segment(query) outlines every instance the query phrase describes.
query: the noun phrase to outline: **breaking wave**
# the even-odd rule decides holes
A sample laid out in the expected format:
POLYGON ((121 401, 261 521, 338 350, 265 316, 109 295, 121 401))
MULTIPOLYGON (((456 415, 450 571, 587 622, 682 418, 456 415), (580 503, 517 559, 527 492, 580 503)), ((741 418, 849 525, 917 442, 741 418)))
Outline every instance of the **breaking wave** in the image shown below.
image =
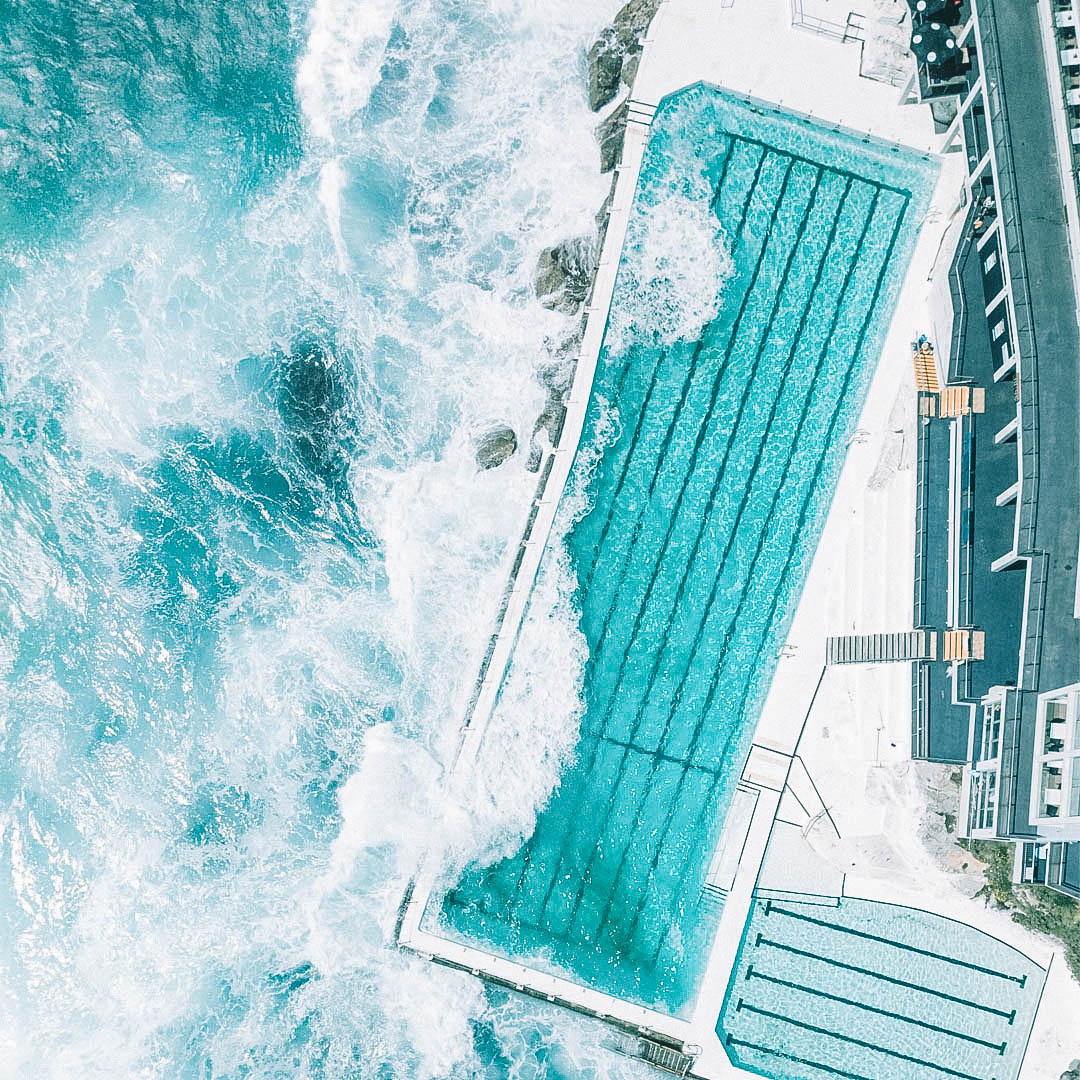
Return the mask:
MULTIPOLYGON (((431 821, 440 819, 446 768, 536 482, 519 453, 498 471, 476 471, 472 434, 500 421, 527 438, 546 395, 535 374, 574 326, 532 297, 532 271, 544 246, 588 231, 606 190, 582 85, 582 51, 618 6, 614 1, 324 3, 169 0, 152 8, 109 0, 60 10, 42 0, 23 0, 0 27, 5 101, 0 402, 0 950, 0 1077, 543 1077, 613 1075, 622 1067, 583 1021, 509 997, 397 950, 391 942, 397 907, 431 821)), ((461 859, 482 856, 527 830, 574 741, 578 684, 541 688, 524 676, 503 705, 508 740, 485 767, 488 804, 463 811, 455 837, 461 859), (514 785, 499 788, 494 772, 514 763, 514 785)), ((564 567, 542 583, 529 618, 529 656, 572 673, 582 657, 564 567)))

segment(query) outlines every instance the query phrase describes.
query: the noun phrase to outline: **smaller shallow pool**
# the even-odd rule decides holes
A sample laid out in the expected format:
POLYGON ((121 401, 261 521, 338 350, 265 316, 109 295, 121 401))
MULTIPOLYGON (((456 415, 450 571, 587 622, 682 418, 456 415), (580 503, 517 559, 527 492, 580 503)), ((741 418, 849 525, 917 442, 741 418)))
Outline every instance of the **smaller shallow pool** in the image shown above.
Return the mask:
POLYGON ((926 911, 865 900, 809 898, 794 894, 791 899, 756 898, 716 1030, 734 1064, 782 1080, 1010 1080, 1019 1070, 1045 978, 1044 970, 1018 951, 972 927, 926 911))

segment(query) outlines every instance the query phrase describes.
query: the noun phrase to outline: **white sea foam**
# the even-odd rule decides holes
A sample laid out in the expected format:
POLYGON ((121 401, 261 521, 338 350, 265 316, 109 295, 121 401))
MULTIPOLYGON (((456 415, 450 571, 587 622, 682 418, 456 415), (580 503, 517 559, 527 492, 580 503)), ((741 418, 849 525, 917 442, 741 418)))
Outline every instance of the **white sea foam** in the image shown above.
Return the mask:
POLYGON ((605 345, 614 355, 624 351, 633 341, 650 340, 661 346, 698 339, 705 325, 717 316, 723 299, 724 285, 734 270, 725 233, 710 203, 712 195, 707 185, 701 183, 672 186, 651 206, 638 208, 629 222, 623 263, 620 268, 605 345))
POLYGON ((313 134, 331 141, 366 103, 378 80, 384 50, 399 5, 393 0, 315 0, 308 19, 307 48, 298 68, 297 83, 300 99, 313 134))
POLYGON ((346 177, 340 158, 335 157, 327 161, 319 171, 319 196, 325 212, 337 257, 337 266, 340 273, 345 273, 349 265, 348 256, 341 230, 341 197, 346 177))
POLYGON ((495 712, 486 726, 474 761, 456 777, 455 794, 465 808, 470 826, 467 836, 449 838, 447 861, 451 869, 469 861, 485 864, 513 854, 534 829, 537 812, 546 804, 576 749, 583 706, 583 678, 588 645, 577 625, 579 616, 573 597, 576 582, 565 551, 557 538, 549 548, 538 576, 495 712))
MULTIPOLYGON (((48 431, 55 405, 63 452, 40 439, 4 443, 11 464, 27 470, 28 496, 4 504, 2 543, 12 556, 1 599, 15 634, 39 625, 76 671, 45 672, 40 642, 21 653, 32 669, 5 683, 3 739, 18 796, 0 808, 0 851, 10 869, 13 955, 0 1000, 0 1048, 15 1041, 19 1078, 150 1076, 212 1064, 213 1074, 439 1076, 480 1074, 474 1024, 489 1022, 510 1051, 541 1044, 562 1042, 576 1069, 616 1069, 567 1016, 546 1029, 529 1003, 492 1005, 477 982, 401 953, 389 940, 403 885, 418 861, 423 822, 440 816, 443 779, 535 485, 522 452, 490 474, 475 470, 474 436, 495 421, 511 423, 524 447, 544 396, 534 374, 571 321, 538 305, 531 278, 541 248, 587 230, 605 194, 577 59, 618 1, 480 5, 320 3, 307 19, 307 43, 297 76, 308 142, 304 159, 232 208, 195 174, 169 172, 153 199, 122 202, 79 236, 22 261, 23 275, 3 297, 4 406, 48 431), (358 433, 348 472, 349 499, 317 496, 310 521, 243 487, 254 480, 183 457, 187 430, 225 454, 236 435, 287 459, 289 434, 256 376, 300 332, 326 329, 356 379, 347 408, 358 433), (176 544, 205 542, 217 561, 201 579, 197 556, 178 574, 174 641, 153 621, 166 589, 155 565, 141 563, 161 521, 176 544), (378 122, 366 117, 395 20, 402 28, 400 97, 378 122), (187 502, 173 503, 169 467, 193 467, 187 502), (179 633, 229 580, 239 584, 184 637, 179 633)), ((484 758, 480 803, 447 820, 459 862, 510 849, 548 796, 575 741, 581 647, 563 565, 556 563, 539 584, 514 681, 484 758), (551 665, 569 677, 547 688, 537 679, 551 665), (511 765, 515 783, 499 791, 498 773, 511 765)))

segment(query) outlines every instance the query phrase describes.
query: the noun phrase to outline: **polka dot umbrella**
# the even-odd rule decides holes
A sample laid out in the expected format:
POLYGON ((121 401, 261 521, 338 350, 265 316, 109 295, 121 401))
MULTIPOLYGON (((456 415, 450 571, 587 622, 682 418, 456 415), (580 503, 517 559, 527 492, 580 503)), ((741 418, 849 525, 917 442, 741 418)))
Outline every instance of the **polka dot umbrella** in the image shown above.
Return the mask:
POLYGON ((910 48, 920 62, 930 65, 940 65, 956 56, 959 50, 952 30, 947 25, 937 22, 921 22, 913 27, 910 48))

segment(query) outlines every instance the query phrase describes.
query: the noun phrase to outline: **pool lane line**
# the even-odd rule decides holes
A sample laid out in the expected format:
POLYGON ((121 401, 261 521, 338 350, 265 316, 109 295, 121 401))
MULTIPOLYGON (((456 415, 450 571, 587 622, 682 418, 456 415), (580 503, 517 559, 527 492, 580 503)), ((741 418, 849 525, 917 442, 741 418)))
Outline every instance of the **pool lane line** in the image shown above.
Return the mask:
MULTIPOLYGON (((750 395, 749 389, 754 380, 767 343, 773 338, 776 313, 788 291, 792 267, 801 248, 806 229, 818 206, 824 170, 816 169, 811 191, 803 208, 800 221, 776 288, 769 302, 771 309, 751 364, 737 414, 727 440, 722 462, 717 466, 706 508, 667 617, 669 628, 679 609, 698 556, 726 470, 736 432, 740 427, 750 395)), ((643 719, 645 707, 666 649, 663 643, 653 654, 645 696, 635 714, 631 737, 637 732, 643 719)), ((633 841, 638 832, 636 827, 626 839, 615 875, 615 882, 605 904, 602 922, 607 919, 616 895, 628 854, 633 848, 633 841)), ((648 609, 653 590, 663 568, 663 555, 655 564, 650 584, 638 612, 627 653, 638 640, 637 632, 648 609)), ((827 256, 850 184, 846 184, 833 212, 833 225, 826 237, 817 265, 819 274, 827 256)), ((571 912, 571 924, 586 891, 599 848, 588 859, 571 912)), ((685 769, 676 786, 662 832, 666 837, 675 809, 679 807, 685 777, 685 769)), ((638 812, 652 793, 656 770, 652 769, 637 803, 638 812)), ((625 662, 620 668, 620 677, 611 693, 605 719, 609 716, 617 700, 622 675, 625 670, 625 662)), ((605 832, 615 805, 613 796, 601 832, 605 832)), ((713 406, 703 422, 706 430, 714 425, 713 406)), ((775 397, 767 428, 775 416, 779 400, 779 392, 775 397)), ((671 528, 678 523, 682 499, 673 514, 671 528)), ((806 303, 811 304, 816 291, 812 288, 806 303)), ((690 487, 687 475, 682 494, 690 487)), ((694 472, 698 466, 694 460, 689 471, 694 472)), ((805 317, 799 325, 805 326, 805 317)), ((757 461, 752 474, 756 473, 757 461)))
MULTIPOLYGON (((697 425, 697 434, 674 506, 669 515, 663 541, 658 550, 646 550, 645 555, 652 568, 646 591, 636 611, 626 647, 623 651, 613 687, 607 697, 604 712, 595 730, 605 733, 625 672, 629 649, 637 639, 680 516, 692 480, 697 472, 701 450, 719 422, 715 408, 742 320, 760 279, 760 271, 768 253, 773 234, 771 226, 759 253, 754 273, 728 337, 721 361, 714 375, 709 404, 697 425)), ((610 643, 609 630, 635 557, 646 514, 653 509, 651 501, 637 518, 633 537, 611 599, 593 660, 598 666, 606 644, 610 643)), ((774 312, 786 287, 793 259, 818 193, 821 177, 820 169, 815 176, 773 304, 774 312)), ((665 456, 658 457, 651 488, 669 461, 665 456)), ((781 188, 773 214, 773 223, 786 195, 786 182, 781 188)), ((756 369, 754 365, 747 378, 752 379, 756 369)))
MULTIPOLYGON (((728 142, 720 174, 713 188, 713 193, 710 203, 710 209, 718 213, 717 209, 722 193, 728 170, 736 148, 745 144, 735 136, 730 133, 725 133, 728 142)), ((765 155, 764 150, 759 158, 759 164, 765 155)))
MULTIPOLYGON (((785 169, 784 177, 777 195, 769 225, 764 235, 754 274, 740 308, 740 318, 750 292, 756 282, 768 243, 771 238, 777 215, 790 178, 790 165, 785 169)), ((539 918, 542 919, 562 865, 562 855, 554 874, 549 882, 541 905, 539 918)), ((595 760, 595 752, 585 769, 581 770, 582 786, 584 788, 595 760)), ((714 379, 714 396, 719 392, 721 367, 714 379)), ((699 440, 693 451, 693 455, 698 454, 703 436, 699 432, 699 440)), ((670 541, 670 528, 664 544, 670 541)), ((568 828, 564 835, 569 835, 572 830, 568 828)), ((577 831, 584 834, 584 827, 577 831)), ((567 853, 564 847, 563 856, 567 853)))
MULTIPOLYGON (((911 200, 912 192, 908 189, 885 183, 877 183, 878 187, 904 197, 906 201, 911 200)), ((838 166, 828 166, 832 171, 839 175, 858 180, 865 179, 862 175, 838 166)), ((783 150, 777 147, 772 147, 777 153, 786 155, 797 161, 815 164, 812 160, 792 151, 783 150)), ((764 141, 747 135, 738 135, 739 138, 748 143, 763 146, 767 145, 764 141)))
MULTIPOLYGON (((584 582, 578 586, 584 593, 591 584, 607 534, 611 525, 630 459, 628 455, 623 464, 620 480, 611 494, 604 525, 599 538, 592 546, 592 554, 584 582)), ((709 207, 714 209, 721 195, 735 149, 743 145, 729 139, 729 146, 724 158, 721 174, 709 207)), ((758 182, 767 154, 763 152, 759 155, 743 201, 744 214, 752 193, 758 182)), ((615 401, 621 392, 635 351, 629 348, 615 391, 615 401)), ((695 344, 690 361, 691 371, 696 364, 704 343, 704 334, 695 344)), ((741 238, 742 228, 741 223, 735 239, 729 246, 732 256, 741 238)), ((654 369, 654 378, 666 354, 665 350, 654 369)), ((639 428, 644 416, 644 410, 637 419, 639 428)), ((579 582, 582 576, 578 568, 579 582)))
POLYGON ((877 941, 893 947, 972 970, 1016 983, 1022 988, 1026 986, 1027 974, 1016 976, 950 956, 938 954, 933 951, 904 943, 896 940, 846 926, 832 923, 800 913, 774 906, 771 899, 766 903, 765 918, 777 914, 863 939, 877 941))
MULTIPOLYGON (((734 608, 710 681, 710 688, 696 725, 692 741, 696 743, 714 700, 723 664, 735 636, 733 632, 744 612, 743 605, 754 577, 754 570, 761 556, 773 517, 780 502, 779 497, 795 456, 794 450, 786 461, 783 475, 767 519, 758 537, 758 545, 742 588, 738 604, 734 608)), ((855 371, 866 334, 876 312, 880 292, 904 218, 906 205, 897 216, 890 240, 877 275, 876 286, 841 382, 822 446, 827 448, 831 443, 836 423, 846 399, 848 388, 855 371)), ((819 482, 821 472, 829 455, 823 452, 818 458, 813 475, 805 490, 797 520, 798 527, 791 532, 792 541, 784 562, 786 576, 790 568, 791 557, 804 525, 809 502, 819 482)), ((774 591, 770 610, 763 625, 770 628, 782 590, 778 588, 774 591)), ((811 387, 812 393, 823 360, 831 344, 831 338, 821 351, 811 387)), ((759 644, 752 670, 756 669, 768 632, 759 644)), ((800 425, 796 438, 795 450, 805 429, 800 425)), ((730 741, 730 737, 721 752, 722 758, 730 741)), ((714 585, 713 601, 718 587, 718 580, 714 585)), ((845 288, 850 282, 850 276, 845 283, 845 288)), ((856 249, 861 252, 862 242, 856 249)), ((695 650, 700 647, 700 639, 695 650)))
POLYGON ((748 967, 744 977, 748 980, 755 978, 766 982, 846 1005, 889 1018, 921 1027, 931 1031, 988 1048, 1003 1056, 1007 1046, 1007 1041, 994 1042, 892 1011, 852 999, 817 988, 790 981, 756 971, 752 963, 748 967))
MULTIPOLYGON (((718 367, 714 376, 710 405, 704 413, 698 426, 698 432, 690 457, 690 464, 684 474, 681 487, 656 559, 657 564, 662 563, 670 543, 689 481, 694 471, 709 425, 709 421, 717 398, 731 345, 758 280, 776 225, 777 219, 791 179, 790 163, 785 169, 782 182, 776 195, 768 226, 763 236, 753 274, 743 297, 724 352, 724 360, 718 367)), ((541 909, 540 919, 543 919, 562 865, 561 859, 555 874, 549 883, 541 909)), ((600 735, 606 732, 614 698, 609 697, 607 707, 599 724, 600 735)), ((646 607, 644 602, 638 609, 631 632, 631 639, 635 636, 640 626, 646 607)), ((626 574, 625 567, 604 623, 607 627, 619 595, 618 591, 626 574)), ((616 685, 625 669, 626 657, 625 652, 619 666, 616 685)), ((655 582, 655 575, 647 587, 646 602, 655 582)), ((606 633, 606 629, 597 646, 597 658, 606 633)), ((621 768, 614 781, 617 788, 622 773, 621 768)), ((573 835, 584 835, 588 824, 573 835)), ((591 770, 591 765, 585 769, 586 776, 591 770)))
MULTIPOLYGON (((723 779, 722 774, 717 773, 705 797, 700 800, 692 827, 687 834, 692 838, 680 863, 680 872, 671 879, 676 882, 682 878, 682 870, 696 853, 708 843, 708 830, 703 829, 703 819, 712 806, 723 779)), ((661 884, 674 897, 678 890, 654 874, 659 861, 657 848, 651 863, 642 893, 634 907, 634 913, 628 928, 627 937, 632 945, 649 905, 650 887, 656 884, 658 888, 654 891, 658 897, 661 884)), ((654 969, 666 939, 666 930, 653 950, 649 961, 654 969)), ((671 920, 667 919, 667 927, 670 928, 671 920)))
MULTIPOLYGON (((792 451, 785 463, 784 471, 775 493, 771 509, 759 537, 759 545, 744 583, 734 615, 712 673, 708 695, 696 722, 689 745, 695 748, 713 701, 724 661, 732 636, 730 631, 737 621, 763 547, 762 537, 766 536, 804 429, 800 425, 792 451)), ((863 325, 837 397, 829 427, 822 445, 829 447, 836 418, 843 403, 851 376, 856 366, 866 331, 872 319, 883 279, 904 217, 903 208, 896 220, 890 242, 878 274, 877 286, 863 321, 863 325)), ((784 565, 789 568, 793 549, 805 520, 808 503, 819 481, 820 472, 828 455, 824 453, 819 457, 814 475, 806 489, 799 515, 798 526, 792 533, 792 541, 784 565)), ((834 314, 833 326, 820 351, 806 399, 813 393, 823 360, 830 347, 844 296, 854 274, 849 271, 841 291, 834 314)), ((700 645, 718 591, 719 579, 717 575, 692 653, 678 691, 680 695, 700 645)), ((854 251, 852 261, 853 266, 862 250, 866 235, 877 211, 877 191, 854 251)), ((736 735, 742 736, 741 725, 735 724, 720 750, 719 759, 724 760, 736 735)), ((765 628, 770 627, 779 601, 780 587, 774 589, 772 605, 764 623, 765 628)), ((765 642, 769 635, 767 628, 759 645, 751 670, 756 670, 765 642)), ((659 945, 654 953, 654 958, 659 954, 659 945)))
MULTIPOLYGON (((822 270, 830 254, 835 250, 833 246, 850 187, 846 186, 843 196, 838 202, 833 223, 820 259, 815 284, 808 297, 784 364, 784 371, 759 448, 757 458, 745 488, 738 512, 728 533, 725 549, 719 561, 720 567, 725 563, 738 532, 738 524, 745 509, 767 437, 771 429, 793 359, 823 281, 822 270)), ((661 750, 668 744, 671 723, 678 711, 682 700, 681 696, 694 658, 697 654, 706 623, 711 614, 719 582, 717 573, 691 648, 688 662, 671 701, 659 740, 661 750)), ((842 287, 832 314, 829 331, 819 354, 814 375, 803 396, 804 402, 812 393, 821 359, 828 347, 843 307, 844 288, 842 287)), ((850 280, 851 272, 859 257, 862 241, 876 212, 876 198, 872 198, 866 212, 862 232, 846 261, 845 284, 850 280)), ((718 470, 714 487, 718 486, 724 475, 727 459, 734 436, 734 428, 725 453, 724 463, 718 470)), ((666 827, 655 852, 650 873, 655 871, 666 833, 666 827)), ((688 745, 687 760, 692 758, 699 732, 695 731, 688 745)), ((638 714, 647 707, 653 684, 649 682, 638 714)), ((786 478, 786 468, 773 498, 774 506, 786 478)), ((686 570, 687 576, 692 567, 691 563, 686 570)), ((661 648, 660 654, 666 649, 666 645, 661 648)), ((791 468, 789 456, 787 468, 791 468)))
POLYGON ((763 947, 772 948, 844 970, 863 975, 894 985, 926 994, 1002 1018, 1012 1025, 1016 1015, 1016 1010, 1006 1011, 995 1006, 987 1005, 940 990, 866 968, 859 965, 829 957, 765 937, 763 933, 757 932, 753 948, 758 949, 763 947))
MULTIPOLYGON (((676 528, 682 521, 686 496, 699 465, 698 454, 694 452, 683 480, 662 549, 654 561, 650 552, 645 553, 653 568, 644 598, 638 607, 629 639, 622 656, 615 683, 610 692, 602 723, 605 735, 609 732, 612 713, 618 707, 620 690, 631 651, 640 639, 640 632, 651 610, 650 604, 665 567, 664 558, 676 528)), ((781 302, 786 295, 793 267, 808 225, 819 203, 823 173, 820 169, 814 173, 812 186, 800 216, 798 227, 784 262, 779 281, 770 300, 770 314, 746 379, 747 391, 755 379, 765 344, 772 337, 772 327, 781 302)), ((692 568, 696 563, 726 469, 734 439, 733 431, 739 429, 750 393, 744 392, 726 445, 723 463, 718 466, 698 531, 666 617, 669 628, 684 597, 692 568)), ((651 655, 645 699, 635 714, 629 737, 632 741, 644 718, 644 706, 659 671, 666 650, 661 644, 651 655)), ((697 451, 716 428, 715 399, 700 423, 697 451)), ((570 917, 571 923, 588 883, 596 857, 597 848, 586 863, 576 899, 571 902, 570 917)), ((613 797, 599 835, 604 835, 617 801, 613 797)), ((623 845, 623 861, 631 845, 633 832, 623 845)), ((651 793, 651 783, 647 782, 643 799, 651 793)), ((731 348, 725 351, 724 366, 729 362, 731 348)), ((634 553, 632 549, 626 567, 632 565, 634 553)), ((825 245, 822 250, 822 262, 828 249, 825 245)))
MULTIPOLYGON (((847 394, 848 387, 857 367, 857 361, 876 310, 880 294, 909 204, 906 200, 900 206, 877 278, 875 289, 868 307, 836 400, 823 444, 828 447, 847 394)), ((823 453, 819 458, 812 477, 806 488, 800 509, 797 528, 792 531, 792 538, 785 561, 784 577, 790 572, 791 557, 801 535, 809 503, 820 481, 820 476, 828 455, 823 453)), ((709 694, 696 726, 692 741, 696 743, 715 696, 724 659, 732 636, 729 632, 712 676, 709 694)), ((766 627, 771 626, 782 590, 778 588, 774 591, 770 609, 764 621, 766 627)), ((758 547, 743 589, 744 599, 753 576, 753 571, 763 548, 763 541, 758 547)), ((769 636, 768 631, 762 635, 751 669, 755 670, 769 636)), ((737 731, 733 728, 720 751, 721 760, 726 756, 737 731)), ((742 607, 741 599, 730 627, 737 623, 742 607)), ((761 535, 766 536, 776 502, 761 535)), ((866 228, 855 251, 861 251, 866 228)), ((662 945, 661 941, 654 952, 654 962, 662 945)), ((827 341, 821 353, 822 358, 831 342, 827 341)), ((785 470, 790 467, 794 452, 788 459, 785 470)), ((844 292, 851 281, 850 274, 844 285, 844 292)), ((873 216, 867 218, 867 227, 873 216)))
POLYGON ((742 1047, 753 1051, 770 1055, 810 1067, 847 1080, 881 1080, 880 1077, 867 1077, 861 1074, 849 1072, 811 1059, 805 1058, 746 1040, 741 1039, 729 1034, 725 1038, 725 1045, 742 1047))
MULTIPOLYGON (((679 596, 684 593, 687 576, 700 549, 701 540, 707 528, 723 480, 727 478, 726 472, 731 453, 736 441, 735 436, 742 422, 751 394, 752 385, 767 344, 773 337, 776 310, 786 294, 790 275, 791 261, 789 261, 772 302, 772 312, 743 383, 737 412, 730 424, 721 461, 715 468, 716 474, 705 506, 703 519, 688 564, 684 568, 680 585, 679 596)), ((667 550, 664 545, 655 563, 650 584, 641 602, 632 628, 628 650, 637 641, 641 625, 653 595, 653 589, 667 550)), ((690 461, 680 494, 669 523, 669 533, 673 532, 683 508, 686 493, 698 468, 698 461, 695 455, 690 461)), ((606 708, 601 721, 601 730, 605 732, 625 673, 627 656, 623 656, 614 685, 608 695, 606 708)), ((715 413, 717 396, 715 392, 699 432, 711 434, 724 420, 715 413)), ((737 346, 738 319, 725 352, 725 362, 737 346)), ((805 217, 792 250, 793 256, 801 242, 806 223, 805 217)), ((646 700, 651 693, 656 674, 655 666, 647 682, 646 700)), ((676 608, 670 608, 667 617, 667 628, 670 629, 676 608)), ((816 186, 808 209, 812 210, 817 191, 816 186)), ((624 569, 619 589, 625 581, 629 569, 624 569)), ((633 727, 640 725, 640 707, 633 727)), ((665 651, 662 647, 657 656, 657 663, 665 651)), ((812 290, 808 302, 817 293, 812 290)), ((609 620, 615 605, 613 604, 608 616, 609 620)), ((823 257, 829 252, 827 247, 823 252, 823 257)), ((830 230, 830 238, 836 234, 830 230)))
MULTIPOLYGON (((900 206, 870 304, 844 376, 829 423, 824 445, 828 445, 831 440, 857 366, 857 360, 876 309, 879 296, 905 216, 910 204, 905 199, 900 206)), ((781 580, 790 573, 791 559, 796 545, 801 537, 809 503, 817 487, 828 455, 819 456, 810 482, 805 491, 798 517, 798 527, 791 532, 792 537, 784 563, 785 568, 781 580)), ((714 669, 708 698, 698 723, 699 728, 704 722, 719 683, 720 663, 714 669)), ((782 590, 777 588, 773 593, 770 609, 765 621, 765 626, 771 626, 782 590)), ((766 632, 759 641, 751 669, 756 670, 769 636, 766 632)), ((760 545, 743 590, 744 597, 761 551, 760 545)), ((733 729, 721 750, 721 760, 725 756, 735 733, 733 729)), ((731 626, 736 625, 742 612, 741 599, 731 626)), ((724 659, 731 636, 725 639, 720 660, 724 659)))
POLYGON ((964 1080, 985 1080, 985 1077, 963 1072, 942 1064, 928 1061, 901 1051, 881 1047, 872 1042, 838 1032, 752 1005, 740 999, 736 1007, 736 1013, 743 1010, 815 1033, 836 1039, 890 1057, 910 1062, 922 1067, 964 1080))
MULTIPOLYGON (((629 461, 627 457, 618 488, 612 493, 602 534, 595 546, 584 583, 580 587, 583 592, 589 590, 603 551, 603 545, 618 508, 618 500, 629 461)), ((694 373, 708 333, 717 320, 711 320, 703 330, 691 353, 679 400, 669 423, 664 443, 665 447, 669 443, 686 398, 688 384, 694 373)), ((733 259, 741 241, 747 208, 760 179, 762 169, 768 155, 763 152, 759 158, 742 202, 742 214, 734 240, 729 242, 729 250, 733 259)), ((627 551, 631 550, 636 542, 640 524, 640 517, 632 532, 627 551)), ((649 491, 650 499, 659 471, 655 470, 649 491)), ((595 656, 590 649, 590 656, 586 664, 592 666, 595 662, 595 656)), ((726 166, 731 156, 730 152, 725 159, 725 170, 722 177, 726 178, 726 166)), ((713 202, 719 198, 721 190, 718 186, 713 202)), ((629 370, 630 360, 629 354, 625 370, 629 370)))
MULTIPOLYGON (((668 646, 666 636, 678 610, 714 509, 716 497, 725 475, 731 449, 749 397, 749 389, 755 376, 758 363, 773 335, 773 320, 769 325, 757 352, 721 462, 717 467, 711 493, 703 517, 702 524, 683 572, 669 616, 663 644, 657 649, 651 674, 634 720, 634 731, 639 727, 648 704, 659 666, 668 646)), ((846 181, 832 214, 832 220, 815 270, 815 280, 802 311, 788 355, 782 366, 782 374, 759 445, 759 450, 749 474, 743 500, 718 565, 723 566, 729 553, 746 500, 758 471, 764 446, 770 433, 785 389, 793 355, 801 338, 818 295, 823 269, 831 251, 851 188, 851 181, 846 181)), ((659 740, 659 751, 663 750, 669 725, 676 709, 669 713, 659 740)), ((620 866, 607 908, 613 903, 622 871, 620 866)), ((787 288, 786 278, 777 294, 774 311, 787 288)), ((651 777, 642 801, 650 794, 652 783, 651 777)), ((662 836, 666 836, 671 821, 665 821, 662 836)), ((686 756, 688 765, 693 751, 692 744, 686 756)), ((681 792, 681 784, 676 790, 675 805, 681 792)), ((654 855, 659 855, 659 843, 654 855)))
MULTIPOLYGON (((597 639, 597 647, 595 651, 591 650, 587 663, 587 673, 595 670, 602 652, 611 618, 616 607, 632 561, 644 523, 644 514, 639 514, 632 527, 630 541, 626 548, 625 554, 619 557, 623 562, 607 614, 601 625, 601 631, 597 639)), ((686 384, 684 384, 682 397, 669 425, 664 444, 657 455, 649 490, 649 501, 654 497, 656 484, 664 468, 667 464, 666 451, 686 399, 686 384)), ((716 377, 719 378, 727 368, 738 326, 741 322, 743 307, 756 286, 757 274, 760 269, 760 261, 766 253, 763 248, 742 305, 726 344, 721 361, 721 368, 716 377)), ((756 174, 755 183, 748 191, 747 196, 743 203, 743 210, 735 243, 732 248, 733 256, 738 250, 738 245, 747 219, 746 215, 751 196, 758 190, 756 174)), ((826 166, 818 164, 813 166, 815 179, 815 190, 825 176, 834 175, 834 170, 826 166)), ((694 358, 696 362, 705 338, 720 317, 707 325, 695 349, 694 358)), ((706 420, 711 420, 716 398, 715 387, 706 420)), ((782 160, 790 156, 778 151, 776 157, 782 160)), ((618 508, 613 501, 612 513, 618 508)), ((620 680, 616 681, 616 690, 620 680)), ((594 571, 596 563, 592 564, 594 571)), ((770 328, 766 328, 767 334, 770 328)))

